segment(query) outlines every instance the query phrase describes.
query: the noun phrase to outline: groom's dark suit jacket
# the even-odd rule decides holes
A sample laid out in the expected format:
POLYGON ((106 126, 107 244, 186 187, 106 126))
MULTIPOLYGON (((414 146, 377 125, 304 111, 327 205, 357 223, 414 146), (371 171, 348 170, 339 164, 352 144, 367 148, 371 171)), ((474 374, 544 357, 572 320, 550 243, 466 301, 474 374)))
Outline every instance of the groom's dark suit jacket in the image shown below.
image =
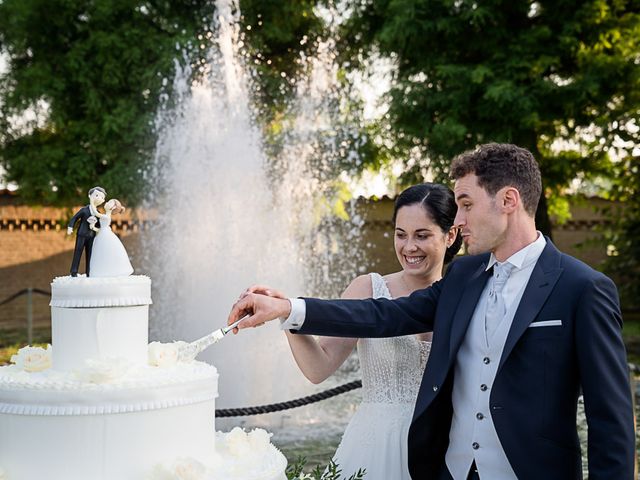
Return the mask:
MULTIPOLYGON (((83 237, 95 237, 96 232, 91 229, 88 220, 92 215, 89 204, 79 209, 71 219, 68 225, 69 228, 74 228, 76 223, 80 221, 77 232, 77 235, 83 237)), ((95 228, 99 228, 99 223, 97 223, 95 228)))
MULTIPOLYGON (((580 448, 576 428, 577 399, 582 389, 588 424, 589 479, 632 480, 634 467, 634 435, 631 396, 625 350, 621 336, 622 321, 616 287, 611 280, 579 261, 561 252, 547 239, 547 244, 533 271, 513 320, 490 396, 491 416, 506 455, 519 480, 582 480, 580 448), (560 319, 563 325, 529 328, 531 323, 560 319)), ((306 299, 306 319, 299 333, 351 337, 391 337, 433 330, 433 344, 420 389, 409 434, 409 467, 413 480, 442 478, 452 416, 452 393, 456 356, 490 272, 485 272, 489 254, 461 257, 450 266, 445 277, 431 287, 400 299, 334 300, 306 299)))

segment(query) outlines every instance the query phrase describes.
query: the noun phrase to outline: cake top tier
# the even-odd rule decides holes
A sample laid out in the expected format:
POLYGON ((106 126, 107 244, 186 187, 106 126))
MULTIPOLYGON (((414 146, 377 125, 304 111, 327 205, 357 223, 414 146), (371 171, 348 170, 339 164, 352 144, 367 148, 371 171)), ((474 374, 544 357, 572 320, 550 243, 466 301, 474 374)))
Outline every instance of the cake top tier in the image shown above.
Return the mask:
POLYGON ((151 281, 149 277, 141 275, 133 275, 125 277, 93 277, 79 276, 75 277, 67 276, 55 278, 51 284, 52 293, 50 306, 66 308, 86 308, 148 305, 152 303, 151 296, 151 281))

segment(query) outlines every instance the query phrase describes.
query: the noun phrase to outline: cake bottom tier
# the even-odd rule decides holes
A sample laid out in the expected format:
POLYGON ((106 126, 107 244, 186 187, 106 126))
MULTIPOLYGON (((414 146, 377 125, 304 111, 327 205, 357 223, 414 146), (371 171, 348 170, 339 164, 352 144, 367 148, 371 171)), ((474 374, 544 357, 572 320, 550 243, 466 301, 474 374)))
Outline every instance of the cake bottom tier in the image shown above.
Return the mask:
POLYGON ((215 401, 211 400, 187 405, 153 410, 105 415, 74 415, 56 416, 0 414, 0 467, 4 470, 7 480, 40 480, 45 478, 55 480, 145 480, 153 466, 178 457, 189 457, 199 459, 211 458, 215 454, 214 419, 215 401))

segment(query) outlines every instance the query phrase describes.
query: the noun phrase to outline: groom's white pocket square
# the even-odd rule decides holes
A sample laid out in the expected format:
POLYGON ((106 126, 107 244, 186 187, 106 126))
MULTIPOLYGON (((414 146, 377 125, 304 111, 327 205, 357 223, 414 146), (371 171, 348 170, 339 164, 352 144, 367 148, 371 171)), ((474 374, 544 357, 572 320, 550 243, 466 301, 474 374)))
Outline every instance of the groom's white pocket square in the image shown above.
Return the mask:
POLYGON ((543 327, 562 326, 562 320, 558 319, 554 319, 556 320, 548 320, 533 322, 530 324, 528 328, 543 327))

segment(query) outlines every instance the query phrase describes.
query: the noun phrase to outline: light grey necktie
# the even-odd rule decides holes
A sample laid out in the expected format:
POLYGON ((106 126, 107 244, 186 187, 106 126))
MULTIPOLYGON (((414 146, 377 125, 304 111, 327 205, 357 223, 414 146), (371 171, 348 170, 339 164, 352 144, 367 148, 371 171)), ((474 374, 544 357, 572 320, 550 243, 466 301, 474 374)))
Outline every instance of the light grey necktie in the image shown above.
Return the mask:
POLYGON ((500 264, 496 263, 493 267, 493 274, 490 281, 489 295, 487 301, 487 306, 485 318, 485 330, 487 343, 504 317, 506 312, 505 304, 502 292, 509 277, 515 266, 507 262, 500 264))

